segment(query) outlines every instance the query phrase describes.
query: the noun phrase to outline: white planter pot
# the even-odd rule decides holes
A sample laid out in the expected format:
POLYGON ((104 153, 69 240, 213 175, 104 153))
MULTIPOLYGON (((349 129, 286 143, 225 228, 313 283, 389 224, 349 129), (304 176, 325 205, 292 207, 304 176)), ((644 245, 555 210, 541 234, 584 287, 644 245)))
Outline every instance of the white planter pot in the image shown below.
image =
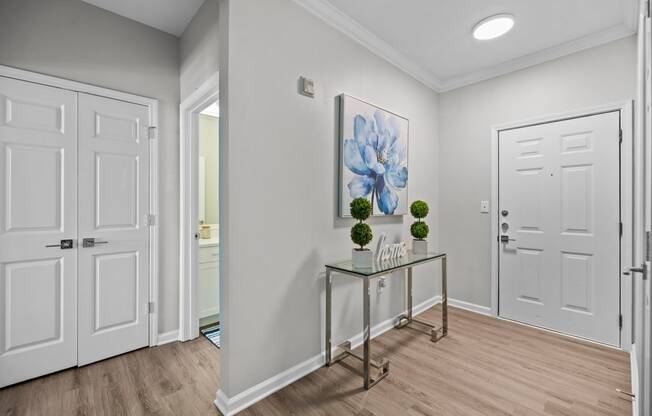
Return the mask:
POLYGON ((373 265, 373 251, 367 249, 361 250, 353 248, 352 251, 352 264, 354 268, 371 268, 373 265))
POLYGON ((428 249, 427 240, 415 240, 417 239, 413 240, 413 253, 416 254, 426 254, 428 253, 428 249))

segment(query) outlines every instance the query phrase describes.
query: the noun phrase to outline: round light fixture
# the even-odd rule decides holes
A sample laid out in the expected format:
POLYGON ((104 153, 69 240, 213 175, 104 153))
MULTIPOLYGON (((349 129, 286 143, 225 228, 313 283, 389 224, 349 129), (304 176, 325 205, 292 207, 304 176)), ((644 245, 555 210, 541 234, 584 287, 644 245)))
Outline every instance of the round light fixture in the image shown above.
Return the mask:
POLYGON ((498 14, 485 18, 476 24, 473 29, 473 35, 475 39, 482 40, 490 40, 502 36, 511 30, 514 25, 514 17, 509 14, 498 14))

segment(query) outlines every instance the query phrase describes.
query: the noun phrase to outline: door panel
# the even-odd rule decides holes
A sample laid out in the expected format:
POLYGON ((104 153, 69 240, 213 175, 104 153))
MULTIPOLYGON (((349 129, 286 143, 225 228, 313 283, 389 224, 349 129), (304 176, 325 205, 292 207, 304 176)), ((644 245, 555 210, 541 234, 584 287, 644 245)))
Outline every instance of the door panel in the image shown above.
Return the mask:
POLYGON ((147 135, 148 110, 145 106, 79 93, 79 171, 90 173, 79 179, 79 365, 82 365, 148 345, 149 253, 149 235, 147 221, 149 210, 149 145, 147 135), (94 247, 83 247, 83 238, 95 238, 97 242, 94 247))
POLYGON ((45 247, 77 236, 77 129, 76 118, 77 108, 76 93, 2 77, 0 77, 0 188, 0 369, 0 387, 73 366, 77 364, 77 342, 76 309, 77 269, 76 248, 45 247))
POLYGON ((499 212, 506 210, 508 215, 500 217, 501 233, 514 240, 499 244, 500 291, 499 296, 500 316, 613 345, 620 345, 619 317, 620 311, 620 263, 619 140, 620 118, 618 111, 499 132, 499 212))
POLYGON ((127 155, 96 152, 95 156, 96 176, 95 193, 94 197, 96 206, 95 225, 95 230, 124 229, 138 229, 138 183, 139 161, 137 155, 127 155))

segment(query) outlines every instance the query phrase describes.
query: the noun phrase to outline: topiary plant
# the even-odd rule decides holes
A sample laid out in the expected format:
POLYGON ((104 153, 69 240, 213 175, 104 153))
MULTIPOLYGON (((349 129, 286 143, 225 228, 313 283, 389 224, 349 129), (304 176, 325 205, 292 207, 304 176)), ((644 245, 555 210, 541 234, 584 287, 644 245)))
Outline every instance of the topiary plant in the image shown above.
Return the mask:
POLYGON ((429 211, 429 208, 426 202, 421 200, 417 200, 412 203, 410 207, 410 211, 413 216, 418 219, 420 219, 424 218, 428 215, 429 211))
POLYGON ((352 217, 360 221, 364 221, 370 216, 372 211, 372 207, 370 201, 364 198, 355 198, 350 204, 350 210, 352 217))
POLYGON ((364 250, 364 246, 371 242, 373 236, 371 228, 369 225, 363 222, 365 220, 371 215, 372 211, 371 203, 366 198, 355 198, 350 204, 350 211, 353 218, 357 219, 358 223, 353 226, 351 230, 351 238, 354 243, 360 246, 360 250, 364 250))
POLYGON ((359 222, 352 227, 351 232, 351 238, 354 243, 360 246, 360 250, 364 250, 364 246, 368 244, 372 240, 373 236, 371 228, 367 223, 359 222))
POLYGON ((426 202, 419 200, 412 202, 410 207, 410 211, 413 216, 418 220, 412 224, 410 230, 413 237, 418 240, 424 240, 427 236, 429 232, 429 228, 427 224, 421 220, 426 217, 429 211, 429 208, 426 202))

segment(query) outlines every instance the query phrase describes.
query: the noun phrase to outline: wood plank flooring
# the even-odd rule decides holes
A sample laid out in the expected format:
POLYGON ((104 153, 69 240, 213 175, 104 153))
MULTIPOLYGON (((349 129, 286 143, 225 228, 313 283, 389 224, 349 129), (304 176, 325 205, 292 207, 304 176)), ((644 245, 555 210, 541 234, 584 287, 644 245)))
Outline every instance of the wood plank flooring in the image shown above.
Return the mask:
POLYGON ((0 390, 0 415, 60 416, 85 415, 116 416, 121 415, 171 415, 186 416, 219 414, 212 403, 218 386, 219 350, 203 337, 184 343, 175 343, 153 348, 146 348, 76 369, 67 370, 0 390))
MULTIPOLYGON (((374 340, 371 347, 374 354, 386 355, 391 361, 389 376, 368 392, 361 387, 360 363, 350 357, 330 368, 321 368, 242 412, 242 416, 331 415, 379 416, 383 415, 438 416, 548 415, 567 416, 631 415, 631 403, 615 391, 617 387, 629 392, 629 358, 626 353, 500 320, 450 308, 448 337, 433 345, 426 335, 411 329, 392 330, 374 340)), ((219 415, 212 405, 218 385, 219 350, 202 337, 194 341, 141 350, 78 369, 69 370, 0 390, 0 415, 219 415)), ((436 306, 420 317, 437 322, 440 311, 436 306)))

